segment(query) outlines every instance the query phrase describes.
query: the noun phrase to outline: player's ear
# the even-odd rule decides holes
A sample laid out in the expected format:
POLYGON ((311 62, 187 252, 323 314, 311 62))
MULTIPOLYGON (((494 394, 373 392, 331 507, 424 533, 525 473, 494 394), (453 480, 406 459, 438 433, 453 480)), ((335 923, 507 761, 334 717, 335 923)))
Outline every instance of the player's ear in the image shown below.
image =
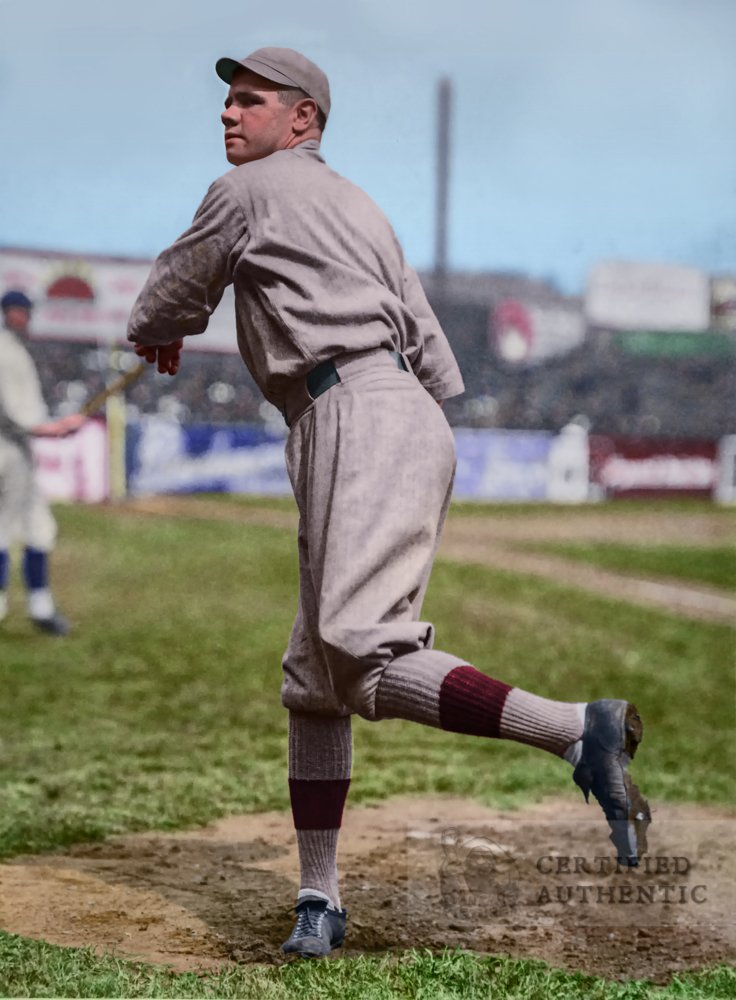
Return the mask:
POLYGON ((296 134, 302 134, 312 128, 316 123, 318 109, 315 101, 311 98, 305 98, 295 103, 292 110, 292 125, 296 134))

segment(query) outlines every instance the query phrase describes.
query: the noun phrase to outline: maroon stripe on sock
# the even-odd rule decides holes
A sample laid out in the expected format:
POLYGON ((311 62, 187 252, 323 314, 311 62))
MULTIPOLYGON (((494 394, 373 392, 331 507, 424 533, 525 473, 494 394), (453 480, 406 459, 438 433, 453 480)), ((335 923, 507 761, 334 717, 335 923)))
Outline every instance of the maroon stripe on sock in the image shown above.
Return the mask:
POLYGON ((439 714, 441 727, 449 731, 464 734, 491 737, 498 737, 502 712, 508 693, 512 689, 509 685, 486 676, 471 666, 458 666, 450 671, 442 681, 439 699, 439 714))
POLYGON ((343 810, 351 779, 315 780, 288 779, 294 825, 296 830, 318 830, 337 829, 341 827, 343 810))

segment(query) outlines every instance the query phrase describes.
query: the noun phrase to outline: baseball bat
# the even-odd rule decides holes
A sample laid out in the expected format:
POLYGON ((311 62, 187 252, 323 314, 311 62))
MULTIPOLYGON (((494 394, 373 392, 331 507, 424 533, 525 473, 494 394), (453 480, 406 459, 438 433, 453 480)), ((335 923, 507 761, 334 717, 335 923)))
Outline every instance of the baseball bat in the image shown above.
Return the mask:
POLYGON ((90 416, 99 410, 105 403, 110 396, 120 392, 139 379, 148 366, 146 362, 141 362, 135 367, 120 376, 89 399, 80 409, 80 413, 85 416, 90 416))

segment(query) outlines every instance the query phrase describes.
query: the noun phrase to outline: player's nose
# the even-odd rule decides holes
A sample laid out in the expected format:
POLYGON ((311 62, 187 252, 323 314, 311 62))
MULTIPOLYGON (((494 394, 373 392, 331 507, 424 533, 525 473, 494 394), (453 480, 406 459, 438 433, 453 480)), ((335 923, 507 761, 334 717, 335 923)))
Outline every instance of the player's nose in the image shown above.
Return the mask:
POLYGON ((221 121, 224 126, 227 127, 238 123, 238 118, 237 113, 230 107, 223 110, 221 114, 221 121))

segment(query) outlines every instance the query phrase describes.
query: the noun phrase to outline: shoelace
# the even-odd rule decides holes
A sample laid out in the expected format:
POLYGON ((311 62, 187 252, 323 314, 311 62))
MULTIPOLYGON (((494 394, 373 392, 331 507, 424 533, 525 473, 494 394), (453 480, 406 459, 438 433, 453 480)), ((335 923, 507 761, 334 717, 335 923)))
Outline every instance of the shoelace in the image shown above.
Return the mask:
POLYGON ((319 910, 306 907, 300 911, 295 928, 294 933, 295 937, 313 936, 317 937, 321 936, 321 925, 324 919, 326 911, 323 909, 319 910))

